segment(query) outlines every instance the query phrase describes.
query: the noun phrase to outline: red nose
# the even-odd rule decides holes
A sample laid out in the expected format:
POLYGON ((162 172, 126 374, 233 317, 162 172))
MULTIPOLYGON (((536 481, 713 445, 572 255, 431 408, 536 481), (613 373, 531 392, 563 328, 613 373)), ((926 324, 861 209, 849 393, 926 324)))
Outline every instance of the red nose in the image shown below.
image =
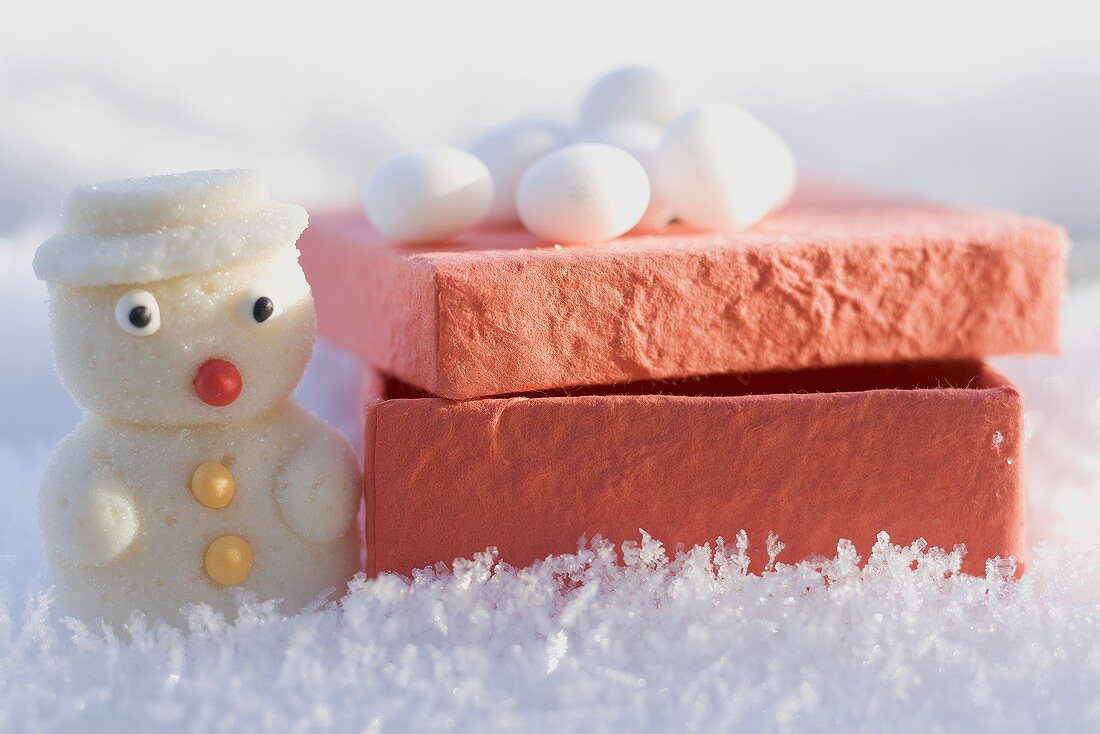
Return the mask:
POLYGON ((201 400, 209 405, 219 407, 226 406, 234 402, 240 394, 242 389, 242 378, 236 366, 228 361, 217 359, 210 359, 203 363, 199 368, 193 383, 196 394, 201 400))

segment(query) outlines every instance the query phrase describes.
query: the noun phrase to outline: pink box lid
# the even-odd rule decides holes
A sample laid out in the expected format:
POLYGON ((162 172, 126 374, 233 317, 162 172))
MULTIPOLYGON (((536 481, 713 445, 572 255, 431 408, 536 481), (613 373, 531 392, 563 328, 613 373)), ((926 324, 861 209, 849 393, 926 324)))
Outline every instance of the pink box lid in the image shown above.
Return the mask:
POLYGON ((445 244, 411 245, 389 242, 373 228, 359 209, 316 213, 301 240, 302 264, 313 287, 321 334, 380 370, 439 396, 463 399, 550 388, 727 373, 917 360, 974 359, 1005 353, 1057 352, 1060 303, 1065 280, 1066 237, 1062 229, 1039 220, 1000 212, 957 209, 872 196, 840 187, 804 185, 785 209, 750 230, 731 236, 673 227, 663 234, 626 236, 607 244, 565 247, 540 241, 520 229, 474 229, 445 244))

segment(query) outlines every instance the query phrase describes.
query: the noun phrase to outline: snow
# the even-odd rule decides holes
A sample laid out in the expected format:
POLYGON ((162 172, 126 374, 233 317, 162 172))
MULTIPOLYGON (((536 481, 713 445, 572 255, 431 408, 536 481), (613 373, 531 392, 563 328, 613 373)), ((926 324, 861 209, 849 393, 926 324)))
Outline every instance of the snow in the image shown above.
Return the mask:
POLYGON ((249 607, 241 623, 228 629, 219 618, 195 612, 187 635, 132 625, 128 642, 83 625, 54 621, 48 592, 37 590, 13 612, 19 622, 0 614, 4 667, 0 727, 23 732, 34 722, 45 731, 72 729, 126 731, 152 727, 183 731, 499 731, 826 730, 833 728, 868 730, 1082 730, 1099 720, 1100 646, 1096 640, 1096 594, 1087 595, 1089 566, 1083 555, 1047 553, 1020 583, 1004 581, 1009 569, 993 569, 986 578, 946 576, 958 566, 959 555, 893 547, 883 538, 861 571, 849 546, 819 572, 803 566, 747 577, 736 548, 696 549, 669 562, 656 542, 635 546, 627 567, 615 566, 609 546, 554 559, 524 572, 494 566, 488 553, 462 565, 453 576, 424 575, 409 585, 395 578, 356 583, 344 605, 287 619, 268 607, 249 607))
MULTIPOLYGON (((205 608, 192 609, 187 633, 133 622, 120 637, 62 616, 46 577, 34 509, 35 483, 54 442, 76 422, 75 410, 54 377, 46 338, 43 291, 30 272, 30 257, 45 228, 38 226, 0 246, 0 343, 21 348, 0 350, 0 505, 0 732, 49 731, 515 731, 816 730, 1079 731, 1100 728, 1100 388, 1100 284, 1080 283, 1068 295, 1063 357, 995 360, 1024 390, 1031 436, 1026 464, 1035 555, 1019 582, 1010 563, 990 564, 985 578, 958 575, 959 552, 893 546, 883 537, 873 550, 840 544, 837 557, 821 567, 782 564, 762 576, 745 576, 737 537, 721 545, 675 552, 644 536, 626 549, 626 567, 611 563, 612 549, 596 539, 579 551, 517 572, 487 554, 460 564, 455 574, 427 573, 409 583, 394 577, 356 581, 342 603, 294 616, 243 599, 242 619, 232 627, 205 608)), ((354 408, 338 397, 356 380, 353 360, 322 345, 299 395, 351 436, 357 429, 354 408)))

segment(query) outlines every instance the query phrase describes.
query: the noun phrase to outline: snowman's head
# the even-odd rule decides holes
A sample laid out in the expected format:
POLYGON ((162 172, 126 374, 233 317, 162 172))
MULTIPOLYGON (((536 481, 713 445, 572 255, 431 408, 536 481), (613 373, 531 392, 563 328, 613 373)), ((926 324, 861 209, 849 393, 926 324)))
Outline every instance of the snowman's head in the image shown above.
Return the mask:
POLYGON ((40 276, 49 281, 54 351, 61 379, 83 409, 107 419, 158 425, 222 424, 258 416, 277 406, 293 392, 309 360, 315 335, 315 318, 310 289, 298 264, 294 243, 306 223, 303 210, 269 201, 258 177, 244 172, 204 172, 115 183, 73 193, 66 203, 62 232, 41 247, 34 264, 40 276))

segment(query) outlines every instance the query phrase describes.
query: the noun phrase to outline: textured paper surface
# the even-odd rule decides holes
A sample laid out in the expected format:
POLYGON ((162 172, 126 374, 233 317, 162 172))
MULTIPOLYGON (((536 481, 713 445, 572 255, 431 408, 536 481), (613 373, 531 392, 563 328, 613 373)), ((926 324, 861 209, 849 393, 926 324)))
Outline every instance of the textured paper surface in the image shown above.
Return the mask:
POLYGON ((358 211, 317 213, 299 243, 304 267, 315 292, 321 334, 385 372, 438 395, 460 399, 571 385, 593 385, 704 374, 912 360, 975 359, 997 354, 1057 351, 1060 301, 1064 283, 1064 232, 1050 224, 1009 214, 958 210, 872 198, 842 190, 810 186, 799 191, 791 205, 753 229, 732 237, 675 229, 661 235, 625 237, 606 245, 554 248, 517 229, 469 231, 450 243, 409 247, 385 242, 358 211))
MULTIPOLYGON (((367 408, 366 471, 368 568, 371 573, 411 570, 497 547, 503 559, 520 567, 548 555, 572 551, 580 537, 599 535, 616 543, 637 538, 641 528, 673 548, 732 538, 743 528, 755 550, 754 571, 763 567, 765 538, 774 531, 787 546, 778 560, 792 562, 814 555, 832 556, 839 537, 868 548, 882 529, 904 545, 922 537, 930 544, 947 548, 966 543, 965 571, 982 573, 987 557, 1023 554, 1023 498, 1020 477, 1021 398, 1013 386, 983 365, 958 363, 822 370, 799 374, 727 377, 647 388, 673 394, 578 394, 466 401, 408 397, 373 402, 367 408)), ((376 395, 415 395, 368 376, 366 388, 376 395)))

